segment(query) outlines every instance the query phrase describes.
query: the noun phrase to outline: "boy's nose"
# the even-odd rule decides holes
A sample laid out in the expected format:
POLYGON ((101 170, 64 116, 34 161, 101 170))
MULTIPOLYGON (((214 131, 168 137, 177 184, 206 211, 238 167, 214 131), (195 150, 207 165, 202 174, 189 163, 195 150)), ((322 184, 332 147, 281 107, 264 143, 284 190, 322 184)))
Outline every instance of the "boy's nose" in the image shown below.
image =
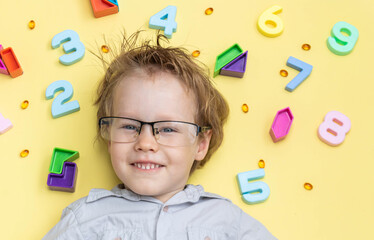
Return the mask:
POLYGON ((159 146, 154 135, 152 130, 152 126, 148 125, 143 125, 137 140, 135 144, 135 149, 138 151, 152 151, 157 152, 159 146))

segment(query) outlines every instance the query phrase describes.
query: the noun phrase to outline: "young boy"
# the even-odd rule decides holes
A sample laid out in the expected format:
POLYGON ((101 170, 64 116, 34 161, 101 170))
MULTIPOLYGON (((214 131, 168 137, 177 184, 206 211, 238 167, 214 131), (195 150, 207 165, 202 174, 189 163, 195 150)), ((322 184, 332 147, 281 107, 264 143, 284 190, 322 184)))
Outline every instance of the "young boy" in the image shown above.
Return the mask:
POLYGON ((220 93, 212 86, 209 76, 183 49, 169 47, 165 48, 160 45, 161 35, 157 36, 157 45, 152 45, 148 40, 140 46, 135 46, 139 32, 124 41, 121 54, 110 64, 98 89, 98 97, 96 102, 98 106, 99 136, 106 141, 115 173, 122 182, 110 191, 103 189, 92 189, 87 197, 78 200, 64 209, 60 222, 42 239, 47 240, 53 239, 64 240, 82 239, 127 240, 133 239, 146 240, 154 239, 165 240, 210 240, 237 239, 270 240, 275 239, 262 224, 252 218, 226 198, 210 193, 205 192, 202 186, 186 185, 188 178, 196 168, 204 165, 221 144, 223 137, 223 127, 229 112, 228 105, 220 93))

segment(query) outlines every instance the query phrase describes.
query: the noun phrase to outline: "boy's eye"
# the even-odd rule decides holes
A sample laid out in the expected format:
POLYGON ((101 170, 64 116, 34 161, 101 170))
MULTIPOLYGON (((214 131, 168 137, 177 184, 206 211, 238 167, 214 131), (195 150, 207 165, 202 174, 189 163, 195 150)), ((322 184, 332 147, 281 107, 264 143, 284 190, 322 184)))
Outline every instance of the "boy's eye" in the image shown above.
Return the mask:
POLYGON ((161 132, 166 133, 170 133, 177 132, 176 129, 174 129, 169 127, 166 127, 162 128, 158 131, 161 132))
POLYGON ((137 127, 133 125, 122 125, 120 128, 127 130, 137 130, 137 127))

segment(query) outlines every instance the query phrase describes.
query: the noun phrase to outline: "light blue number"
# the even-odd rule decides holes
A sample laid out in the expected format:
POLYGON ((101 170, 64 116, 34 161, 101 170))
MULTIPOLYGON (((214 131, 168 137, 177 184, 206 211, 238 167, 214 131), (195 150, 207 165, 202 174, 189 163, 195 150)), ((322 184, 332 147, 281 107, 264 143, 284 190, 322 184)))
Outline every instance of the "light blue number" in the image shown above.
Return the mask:
POLYGON ((268 198, 270 194, 270 190, 269 186, 265 183, 261 181, 250 183, 248 182, 251 181, 256 180, 264 177, 265 173, 264 169, 258 169, 250 171, 249 171, 237 174, 237 179, 242 197, 245 202, 249 204, 254 204, 259 203, 264 201, 268 198))
POLYGON ((343 56, 349 54, 353 49, 358 39, 359 33, 356 27, 346 22, 341 21, 341 22, 336 23, 333 27, 331 31, 331 35, 327 40, 327 45, 329 50, 334 53, 334 54, 343 56), (342 32, 348 35, 348 36, 343 35, 342 32))
POLYGON ((309 64, 290 56, 287 61, 287 66, 288 66, 297 70, 301 72, 297 75, 287 84, 285 89, 290 92, 291 92, 303 82, 310 74, 313 68, 313 66, 309 64))
POLYGON ((54 95, 59 91, 64 91, 58 95, 54 100, 52 104, 52 114, 53 118, 56 118, 61 117, 80 110, 80 108, 79 104, 77 100, 69 102, 68 101, 72 98, 73 94, 73 87, 70 82, 69 82, 65 80, 58 80, 49 85, 46 91, 46 99, 50 99, 54 98, 54 95))
POLYGON ((165 8, 154 15, 150 18, 149 25, 150 28, 164 30, 164 34, 167 38, 171 38, 174 31, 175 33, 177 28, 177 24, 175 21, 177 7, 173 6, 170 5, 165 8))
POLYGON ((75 31, 71 30, 66 30, 64 31, 59 33, 54 36, 52 40, 52 48, 57 48, 63 43, 64 43, 63 47, 65 54, 59 58, 60 62, 65 65, 69 65, 73 64, 77 62, 83 58, 85 53, 85 47, 81 41, 80 43, 80 39, 79 36, 75 31))

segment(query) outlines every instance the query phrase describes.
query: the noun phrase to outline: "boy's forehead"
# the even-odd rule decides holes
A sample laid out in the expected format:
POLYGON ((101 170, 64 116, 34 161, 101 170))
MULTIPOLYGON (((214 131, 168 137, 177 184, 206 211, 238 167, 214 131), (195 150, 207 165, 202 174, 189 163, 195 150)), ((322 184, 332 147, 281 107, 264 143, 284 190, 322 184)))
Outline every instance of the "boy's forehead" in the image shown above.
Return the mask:
POLYGON ((197 107, 195 94, 189 90, 185 83, 176 76, 169 73, 160 71, 149 74, 144 71, 138 71, 123 77, 114 91, 113 108, 113 114, 123 115, 127 116, 132 114, 137 115, 145 113, 143 112, 149 113, 149 117, 163 118, 167 117, 172 118, 180 118, 180 120, 185 120, 194 121, 197 107))

